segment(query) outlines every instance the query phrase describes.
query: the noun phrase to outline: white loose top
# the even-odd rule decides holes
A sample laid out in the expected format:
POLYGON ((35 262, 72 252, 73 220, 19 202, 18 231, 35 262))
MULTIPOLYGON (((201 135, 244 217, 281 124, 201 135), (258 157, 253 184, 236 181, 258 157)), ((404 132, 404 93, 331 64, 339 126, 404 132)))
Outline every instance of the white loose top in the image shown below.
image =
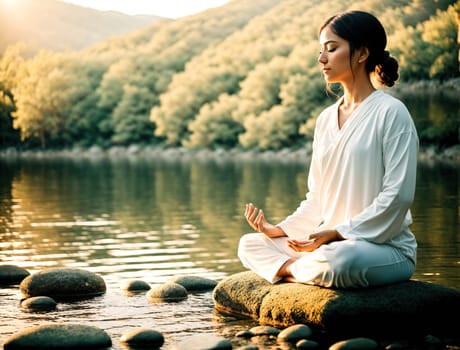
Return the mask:
POLYGON ((394 246, 415 263, 417 243, 409 227, 412 222, 410 207, 413 201, 415 189, 418 146, 419 142, 416 130, 410 114, 402 102, 381 90, 376 90, 360 104, 340 129, 338 125, 338 109, 343 97, 323 111, 317 119, 313 143, 313 152, 308 177, 308 192, 296 211, 278 224, 290 238, 306 239, 310 233, 326 229, 336 229, 345 239, 364 240, 380 244, 388 244, 394 246))

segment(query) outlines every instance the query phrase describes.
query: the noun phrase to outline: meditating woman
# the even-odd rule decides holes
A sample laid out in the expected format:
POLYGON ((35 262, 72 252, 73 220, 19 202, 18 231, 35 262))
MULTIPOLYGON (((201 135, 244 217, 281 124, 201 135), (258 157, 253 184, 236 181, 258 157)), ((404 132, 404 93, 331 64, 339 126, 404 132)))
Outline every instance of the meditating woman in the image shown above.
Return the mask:
POLYGON ((281 280, 337 288, 351 288, 383 285, 411 279, 416 265, 416 240, 409 227, 412 222, 410 210, 415 190, 418 144, 418 137, 411 115, 403 103, 380 89, 373 82, 390 88, 398 78, 398 62, 385 50, 387 42, 385 30, 377 18, 369 13, 361 11, 349 11, 330 17, 321 27, 319 33, 320 52, 318 61, 327 84, 340 83, 344 94, 318 116, 314 133, 312 158, 308 174, 308 189, 306 197, 292 214, 276 225, 268 222, 262 209, 258 209, 252 203, 246 204, 244 216, 256 233, 245 234, 239 241, 238 255, 243 265, 273 284, 281 280))

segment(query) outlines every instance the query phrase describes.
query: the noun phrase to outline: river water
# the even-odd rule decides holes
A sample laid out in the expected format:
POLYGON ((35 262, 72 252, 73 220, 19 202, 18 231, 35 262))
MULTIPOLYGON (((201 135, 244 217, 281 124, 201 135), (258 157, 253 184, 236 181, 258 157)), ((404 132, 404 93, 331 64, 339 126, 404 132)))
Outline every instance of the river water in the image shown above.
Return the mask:
MULTIPOLYGON (((200 333, 213 334, 231 338, 239 331, 256 325, 253 321, 237 319, 215 313, 211 292, 190 294, 187 300, 177 303, 150 303, 144 294, 127 295, 122 288, 125 282, 132 279, 142 279, 153 286, 166 282, 176 275, 194 275, 218 280, 244 270, 236 256, 239 237, 250 230, 243 217, 244 206, 249 200, 264 209, 270 221, 277 222, 293 211, 305 195, 307 163, 297 162, 235 159, 228 157, 207 159, 122 157, 118 158, 49 159, 33 160, 0 160, 0 263, 18 265, 33 273, 49 267, 81 268, 100 274, 107 284, 107 292, 100 297, 80 302, 59 303, 56 311, 41 313, 26 312, 19 307, 20 294, 17 287, 0 287, 0 342, 26 327, 52 322, 69 322, 92 325, 104 329, 113 339, 113 349, 122 349, 119 339, 125 332, 138 327, 146 327, 162 332, 165 337, 165 350, 188 335, 200 333)), ((419 167, 416 197, 412 210, 414 221, 412 228, 419 240, 418 263, 414 278, 460 289, 460 234, 459 230, 460 202, 460 166, 441 163, 421 163, 419 167)))

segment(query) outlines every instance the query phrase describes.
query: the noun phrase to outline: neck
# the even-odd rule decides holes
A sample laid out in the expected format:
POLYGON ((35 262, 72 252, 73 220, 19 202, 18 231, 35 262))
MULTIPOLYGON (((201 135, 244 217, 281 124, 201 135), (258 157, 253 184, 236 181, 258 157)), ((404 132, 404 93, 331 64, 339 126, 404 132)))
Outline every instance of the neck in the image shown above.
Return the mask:
POLYGON ((344 91, 343 106, 353 106, 358 105, 370 95, 375 89, 369 80, 369 82, 365 84, 353 84, 353 86, 343 85, 344 91))

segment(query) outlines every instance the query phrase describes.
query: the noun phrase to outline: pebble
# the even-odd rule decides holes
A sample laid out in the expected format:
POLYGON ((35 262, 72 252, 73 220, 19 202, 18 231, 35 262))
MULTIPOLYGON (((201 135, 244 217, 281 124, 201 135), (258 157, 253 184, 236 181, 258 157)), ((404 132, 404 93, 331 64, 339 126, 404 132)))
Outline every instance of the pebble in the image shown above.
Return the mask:
POLYGON ((341 341, 334 343, 330 348, 329 346, 329 350, 370 350, 379 348, 377 342, 373 340, 368 338, 359 337, 357 338, 353 338, 346 340, 341 341))
POLYGON ((22 300, 21 303, 21 307, 30 311, 47 311, 56 309, 57 304, 55 300, 52 298, 45 296, 34 296, 36 297, 32 297, 22 300))
POLYGON ((146 291, 151 289, 151 286, 146 282, 142 280, 129 280, 123 285, 123 289, 126 291, 133 292, 142 291, 146 291))
POLYGON ((312 340, 304 339, 300 339, 296 344, 296 349, 302 350, 307 349, 316 349, 320 348, 320 344, 317 342, 312 340))
POLYGON ((312 335, 312 331, 310 327, 306 325, 302 324, 298 324, 286 328, 279 333, 278 336, 278 340, 282 341, 291 342, 296 342, 302 339, 306 339, 310 337, 312 335))
POLYGON ((173 282, 170 282, 155 286, 150 289, 147 294, 147 298, 151 301, 163 301, 172 302, 181 301, 187 299, 188 294, 186 289, 181 285, 173 282))
POLYGON ((134 345, 146 347, 153 347, 157 348, 161 347, 164 343, 164 338, 163 334, 157 331, 151 329, 143 328, 138 328, 130 331, 122 335, 120 342, 130 345, 134 345))
POLYGON ((278 335, 280 332, 281 331, 277 328, 270 326, 261 325, 253 327, 249 330, 254 336, 268 335, 269 336, 278 336, 278 335))
POLYGON ((217 281, 210 279, 198 276, 177 276, 173 278, 168 282, 180 284, 190 292, 193 291, 203 291, 212 290, 217 285, 217 281))

